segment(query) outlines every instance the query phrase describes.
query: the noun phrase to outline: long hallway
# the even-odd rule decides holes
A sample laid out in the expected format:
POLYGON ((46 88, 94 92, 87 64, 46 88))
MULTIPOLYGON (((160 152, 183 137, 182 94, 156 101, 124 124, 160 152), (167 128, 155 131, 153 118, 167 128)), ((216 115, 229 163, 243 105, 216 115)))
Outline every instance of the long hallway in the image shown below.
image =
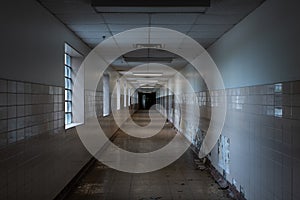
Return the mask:
MULTIPOLYGON (((214 180, 208 170, 199 170, 193 160, 198 158, 195 153, 189 148, 179 159, 170 165, 158 171, 147 173, 127 173, 118 171, 110 168, 98 161, 92 166, 76 186, 70 193, 67 200, 78 200, 82 199, 89 200, 95 199, 99 200, 103 199, 110 200, 122 200, 126 199, 135 200, 177 200, 181 199, 186 200, 230 200, 227 190, 222 190, 214 180)), ((113 139, 113 143, 122 148, 132 152, 149 152, 160 148, 168 143, 176 133, 176 132, 168 122, 159 133, 152 137, 143 139, 130 136, 119 129, 113 139)), ((135 122, 139 125, 144 126, 150 121, 148 112, 152 112, 152 116, 157 116, 161 114, 155 110, 138 110, 132 117, 135 122)))
POLYGON ((162 200, 167 199, 202 200, 300 200, 300 61, 299 57, 300 37, 300 27, 297 22, 300 17, 300 1, 293 0, 64 0, 7 0, 0 3, 0 53, 1 57, 0 78, 0 200, 100 200, 162 200))

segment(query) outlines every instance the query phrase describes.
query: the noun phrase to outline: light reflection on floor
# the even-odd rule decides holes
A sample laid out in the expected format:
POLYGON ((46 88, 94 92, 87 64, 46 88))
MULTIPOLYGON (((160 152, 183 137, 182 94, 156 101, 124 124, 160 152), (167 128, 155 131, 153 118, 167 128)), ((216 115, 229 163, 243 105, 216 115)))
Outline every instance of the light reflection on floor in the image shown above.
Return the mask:
MULTIPOLYGON (((99 200, 103 199, 108 200, 173 200, 181 199, 188 200, 230 200, 227 190, 221 190, 207 171, 202 171, 197 169, 194 163, 195 155, 189 148, 185 154, 172 164, 160 170, 154 172, 139 174, 134 174, 122 172, 112 169, 98 162, 92 167, 78 184, 71 192, 66 200, 77 200, 81 199, 88 200, 99 200)), ((166 124, 162 132, 151 138, 145 139, 139 139, 131 137, 119 130, 115 139, 114 143, 120 147, 129 151, 140 152, 148 152, 166 145, 176 133, 170 124, 166 124)), ((139 111, 133 116, 137 123, 144 124, 150 122, 147 118, 148 114, 144 111, 139 111)))

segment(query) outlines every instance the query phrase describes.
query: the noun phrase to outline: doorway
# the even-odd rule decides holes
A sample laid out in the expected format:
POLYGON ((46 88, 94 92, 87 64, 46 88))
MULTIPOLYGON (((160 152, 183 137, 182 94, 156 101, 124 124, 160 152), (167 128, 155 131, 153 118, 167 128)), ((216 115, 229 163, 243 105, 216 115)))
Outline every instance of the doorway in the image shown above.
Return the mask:
POLYGON ((155 92, 149 93, 147 93, 139 92, 138 95, 139 104, 139 108, 145 110, 149 110, 151 107, 152 106, 156 104, 156 94, 155 92))

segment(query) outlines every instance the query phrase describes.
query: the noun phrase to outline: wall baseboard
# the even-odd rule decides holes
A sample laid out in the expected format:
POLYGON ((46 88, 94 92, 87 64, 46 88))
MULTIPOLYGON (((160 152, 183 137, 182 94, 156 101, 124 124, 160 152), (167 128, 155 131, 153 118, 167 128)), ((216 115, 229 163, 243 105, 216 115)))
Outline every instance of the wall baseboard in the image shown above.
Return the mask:
POLYGON ((238 191, 236 187, 225 179, 220 173, 211 163, 209 159, 207 159, 206 165, 210 173, 217 183, 225 181, 228 186, 228 189, 230 196, 231 197, 237 200, 246 200, 246 199, 242 193, 238 191))
POLYGON ((54 199, 55 200, 62 200, 66 198, 70 192, 81 179, 95 163, 97 161, 93 156, 83 167, 72 179, 64 188, 54 199))
MULTIPOLYGON (((246 200, 246 199, 242 193, 238 191, 236 187, 226 180, 226 178, 214 167, 209 159, 206 159, 206 160, 205 164, 206 168, 212 176, 216 183, 218 183, 222 189, 223 185, 228 185, 228 187, 226 187, 226 190, 228 190, 230 197, 236 200, 246 200), (221 186, 220 184, 222 181, 222 185, 221 186)), ((199 150, 195 145, 191 143, 190 149, 192 150, 197 158, 199 158, 198 156, 199 150)), ((183 133, 178 130, 174 125, 172 122, 172 126, 176 132, 180 134, 187 140, 188 140, 183 133)))

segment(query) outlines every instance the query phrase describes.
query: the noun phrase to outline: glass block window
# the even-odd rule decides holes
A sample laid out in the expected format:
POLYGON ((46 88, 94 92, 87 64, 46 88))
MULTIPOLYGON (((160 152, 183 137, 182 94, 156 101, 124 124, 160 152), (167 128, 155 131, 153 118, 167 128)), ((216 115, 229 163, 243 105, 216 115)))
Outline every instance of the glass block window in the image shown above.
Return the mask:
POLYGON ((64 71, 65 79, 65 123, 66 125, 71 123, 73 122, 72 117, 72 73, 71 60, 71 56, 65 53, 65 73, 64 71))
POLYGON ((279 83, 275 84, 275 85, 274 89, 275 93, 282 93, 282 83, 279 83))
POLYGON ((110 113, 110 99, 109 92, 110 94, 109 88, 110 90, 109 85, 109 76, 108 74, 104 74, 103 77, 103 116, 108 116, 110 113))
POLYGON ((127 85, 125 81, 124 84, 123 92, 124 98, 124 107, 128 106, 127 105, 127 101, 126 103, 127 97, 127 85))
POLYGON ((120 110, 121 106, 121 92, 120 81, 118 78, 117 83, 117 110, 120 110))

